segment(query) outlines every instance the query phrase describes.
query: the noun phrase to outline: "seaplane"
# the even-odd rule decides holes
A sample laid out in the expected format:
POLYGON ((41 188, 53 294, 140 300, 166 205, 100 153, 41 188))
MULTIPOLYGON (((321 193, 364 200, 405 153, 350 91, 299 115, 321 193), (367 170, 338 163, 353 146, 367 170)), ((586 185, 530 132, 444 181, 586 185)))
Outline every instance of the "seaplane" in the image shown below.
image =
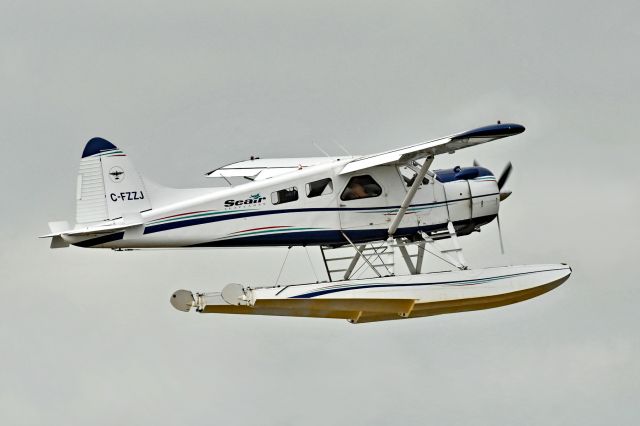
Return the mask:
POLYGON ((313 282, 296 284, 264 283, 218 285, 219 291, 203 292, 177 290, 169 298, 174 308, 186 312, 285 316, 345 319, 354 324, 421 317, 493 308, 527 300, 556 288, 568 279, 572 269, 565 263, 469 268, 459 241, 497 220, 500 206, 512 193, 504 188, 512 168, 510 162, 499 177, 474 161, 474 166, 432 169, 435 157, 525 132, 522 124, 498 123, 376 154, 264 159, 256 157, 217 168, 205 175, 219 180, 219 186, 185 189, 167 188, 139 174, 125 152, 103 138, 91 138, 82 151, 76 189, 76 225, 63 221, 49 222, 51 249, 72 246, 126 251, 136 249, 212 247, 302 247, 316 251, 326 270, 313 282), (426 257, 448 265, 444 270, 428 270, 426 257))

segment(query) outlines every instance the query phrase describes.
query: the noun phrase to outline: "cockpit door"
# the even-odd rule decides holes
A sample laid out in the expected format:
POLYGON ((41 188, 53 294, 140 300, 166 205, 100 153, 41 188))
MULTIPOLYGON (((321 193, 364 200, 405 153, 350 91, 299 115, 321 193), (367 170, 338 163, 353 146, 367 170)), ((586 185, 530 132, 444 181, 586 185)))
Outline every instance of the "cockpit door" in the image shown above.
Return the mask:
MULTIPOLYGON (((339 177, 340 181, 336 182, 340 192, 338 198, 341 228, 347 230, 378 231, 383 239, 385 237, 381 231, 388 228, 396 213, 406 193, 406 188, 403 184, 395 166, 382 166, 339 177)), ((399 227, 417 227, 417 222, 414 215, 405 215, 399 227)))

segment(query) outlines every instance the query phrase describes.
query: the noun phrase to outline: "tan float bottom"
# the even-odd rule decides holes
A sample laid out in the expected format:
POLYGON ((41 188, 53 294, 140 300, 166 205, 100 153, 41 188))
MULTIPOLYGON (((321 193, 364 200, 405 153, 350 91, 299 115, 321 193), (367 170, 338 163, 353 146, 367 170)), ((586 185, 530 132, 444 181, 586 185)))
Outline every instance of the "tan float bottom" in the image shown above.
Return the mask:
POLYGON ((419 303, 412 299, 269 299, 256 301, 255 306, 209 305, 205 306, 201 312, 206 313, 240 314, 346 319, 353 323, 361 323, 421 317, 494 308, 520 302, 543 294, 561 285, 569 276, 534 288, 490 296, 433 302, 419 303))

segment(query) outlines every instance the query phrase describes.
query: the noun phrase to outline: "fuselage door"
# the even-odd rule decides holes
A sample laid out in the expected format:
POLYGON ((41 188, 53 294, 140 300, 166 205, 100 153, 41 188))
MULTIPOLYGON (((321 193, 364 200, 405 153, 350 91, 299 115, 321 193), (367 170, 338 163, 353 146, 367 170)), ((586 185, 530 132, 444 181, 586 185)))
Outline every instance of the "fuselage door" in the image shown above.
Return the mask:
MULTIPOLYGON (((428 175, 425 177, 417 190, 405 217, 410 216, 414 217, 418 226, 423 227, 446 222, 446 218, 444 221, 439 221, 441 212, 437 209, 439 205, 443 211, 447 207, 442 203, 436 203, 434 183, 435 178, 428 175)), ((418 174, 412 169, 406 166, 400 166, 398 169, 407 193, 414 182, 418 174)), ((444 200, 444 193, 440 199, 444 200)))
MULTIPOLYGON (((406 193, 406 189, 403 184, 396 168, 392 166, 381 166, 364 171, 342 176, 338 184, 340 194, 338 198, 341 228, 347 230, 378 231, 383 231, 387 229, 406 193)), ((400 227, 417 226, 415 215, 405 215, 400 227)), ((381 234, 381 239, 385 236, 381 234)))

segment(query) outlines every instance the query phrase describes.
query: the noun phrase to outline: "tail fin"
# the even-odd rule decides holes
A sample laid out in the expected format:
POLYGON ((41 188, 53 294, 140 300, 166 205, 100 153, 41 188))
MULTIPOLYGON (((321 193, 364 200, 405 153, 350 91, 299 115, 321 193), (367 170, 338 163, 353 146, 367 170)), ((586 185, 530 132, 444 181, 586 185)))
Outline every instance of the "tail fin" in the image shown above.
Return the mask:
POLYGON ((100 138, 93 138, 86 145, 82 154, 77 183, 76 202, 76 223, 87 223, 105 221, 138 214, 142 211, 149 210, 151 205, 144 182, 125 153, 107 140, 100 138))

